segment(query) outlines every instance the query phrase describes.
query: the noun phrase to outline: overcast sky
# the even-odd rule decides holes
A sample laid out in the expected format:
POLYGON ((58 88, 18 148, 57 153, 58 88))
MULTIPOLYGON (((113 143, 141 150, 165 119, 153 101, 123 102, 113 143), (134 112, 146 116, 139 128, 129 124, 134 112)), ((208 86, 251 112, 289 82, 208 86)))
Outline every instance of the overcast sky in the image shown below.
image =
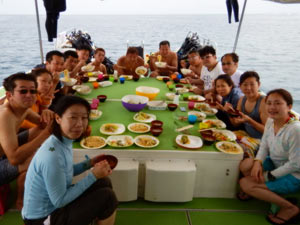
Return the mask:
MULTIPOLYGON (((99 15, 108 14, 196 14, 219 13, 226 13, 226 6, 225 4, 226 0, 67 0, 67 11, 63 14, 88 14, 86 15, 95 14, 99 15)), ((248 0, 247 5, 247 13, 300 13, 300 4, 283 4, 275 3, 264 0, 248 0)), ((0 0, 0 15, 7 14, 35 14, 35 7, 34 0, 0 0)), ((40 14, 44 14, 43 2, 42 0, 38 0, 40 10, 40 14)), ((241 10, 245 0, 239 0, 240 10, 241 10)))

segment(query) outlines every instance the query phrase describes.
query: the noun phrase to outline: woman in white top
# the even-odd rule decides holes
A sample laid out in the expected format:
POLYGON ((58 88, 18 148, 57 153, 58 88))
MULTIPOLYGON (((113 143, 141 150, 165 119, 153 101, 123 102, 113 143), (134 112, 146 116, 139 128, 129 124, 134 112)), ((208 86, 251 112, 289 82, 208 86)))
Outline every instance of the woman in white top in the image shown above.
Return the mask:
POLYGON ((274 215, 271 214, 267 216, 268 221, 274 224, 285 224, 293 220, 299 215, 300 211, 298 207, 279 195, 280 194, 286 194, 296 192, 300 190, 300 123, 290 112, 293 102, 292 97, 289 92, 283 89, 276 89, 268 92, 266 99, 266 109, 269 117, 266 124, 259 150, 255 159, 248 158, 241 162, 240 169, 245 177, 240 180, 241 189, 247 194, 258 199, 278 205, 281 209, 274 215))

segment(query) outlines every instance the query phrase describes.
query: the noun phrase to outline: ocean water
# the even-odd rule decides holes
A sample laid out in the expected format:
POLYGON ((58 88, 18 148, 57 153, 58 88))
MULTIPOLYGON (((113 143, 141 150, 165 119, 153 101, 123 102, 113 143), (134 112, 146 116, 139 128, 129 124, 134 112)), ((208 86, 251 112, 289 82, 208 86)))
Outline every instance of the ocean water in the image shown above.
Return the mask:
MULTIPOLYGON (((157 51, 159 42, 163 40, 169 40, 171 44, 171 49, 175 51, 180 47, 189 31, 196 32, 201 35, 205 36, 217 43, 217 53, 218 59, 224 54, 232 51, 238 25, 237 23, 227 24, 227 15, 223 14, 216 15, 157 15, 131 16, 99 15, 80 16, 72 15, 61 15, 58 27, 58 32, 77 28, 89 33, 96 46, 105 48, 107 56, 116 61, 120 56, 125 54, 127 46, 127 40, 134 45, 140 45, 143 40, 146 53, 157 51)), ((300 14, 278 14, 262 15, 246 14, 244 20, 236 52, 240 57, 239 69, 244 71, 249 70, 254 70, 258 72, 261 78, 261 89, 266 92, 275 88, 285 88, 291 92, 295 100, 294 109, 300 113, 300 28, 300 14)), ((0 83, 7 76, 13 73, 21 71, 27 71, 41 62, 40 57, 36 19, 35 15, 4 16, 0 15, 0 83)), ((47 42, 47 37, 44 26, 45 16, 40 16, 42 32, 44 55, 49 51, 54 49, 54 44, 47 42)))

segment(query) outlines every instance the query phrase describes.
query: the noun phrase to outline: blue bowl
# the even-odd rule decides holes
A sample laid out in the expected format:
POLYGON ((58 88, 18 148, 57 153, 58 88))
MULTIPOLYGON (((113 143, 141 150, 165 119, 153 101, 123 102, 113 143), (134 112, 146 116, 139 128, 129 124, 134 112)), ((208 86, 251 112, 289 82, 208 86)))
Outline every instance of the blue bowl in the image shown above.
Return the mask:
POLYGON ((129 111, 134 112, 138 112, 142 110, 147 104, 149 100, 147 97, 135 95, 127 95, 122 98, 122 105, 129 111))

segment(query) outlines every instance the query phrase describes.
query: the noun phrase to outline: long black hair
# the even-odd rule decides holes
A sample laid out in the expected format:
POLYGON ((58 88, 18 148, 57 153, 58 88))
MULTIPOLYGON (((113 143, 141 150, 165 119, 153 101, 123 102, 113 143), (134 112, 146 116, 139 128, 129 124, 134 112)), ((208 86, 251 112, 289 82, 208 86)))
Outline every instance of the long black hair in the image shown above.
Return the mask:
MULTIPOLYGON (((62 116, 68 108, 74 105, 79 105, 77 104, 84 106, 87 110, 89 115, 90 111, 90 104, 84 99, 77 96, 62 96, 58 101, 55 106, 54 112, 60 117, 62 117, 62 116)), ((62 138, 62 132, 60 127, 58 123, 57 123, 55 119, 53 122, 53 133, 60 141, 64 140, 62 138)))

